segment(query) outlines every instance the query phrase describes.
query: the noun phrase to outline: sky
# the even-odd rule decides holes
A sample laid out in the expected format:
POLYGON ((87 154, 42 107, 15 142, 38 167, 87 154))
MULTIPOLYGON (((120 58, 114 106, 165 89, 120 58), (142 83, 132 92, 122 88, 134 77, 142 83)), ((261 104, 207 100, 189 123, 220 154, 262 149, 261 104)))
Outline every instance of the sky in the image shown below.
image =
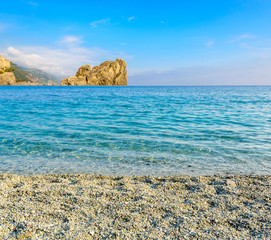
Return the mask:
POLYGON ((127 62, 128 78, 128 85, 255 85, 271 85, 271 0, 220 0, 160 1, 144 0, 106 1, 87 1, 79 0, 75 1, 25 0, 1 1, 0 10, 0 54, 10 60, 23 67, 34 67, 56 75, 60 78, 74 75, 81 65, 89 64, 95 66, 107 60, 123 59, 127 62))

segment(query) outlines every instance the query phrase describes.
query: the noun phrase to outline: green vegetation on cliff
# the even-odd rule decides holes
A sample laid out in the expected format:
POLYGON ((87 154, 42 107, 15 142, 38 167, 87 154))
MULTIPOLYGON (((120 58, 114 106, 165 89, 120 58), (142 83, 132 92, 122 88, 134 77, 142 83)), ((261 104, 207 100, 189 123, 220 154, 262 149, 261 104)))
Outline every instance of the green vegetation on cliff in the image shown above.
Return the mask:
POLYGON ((5 72, 13 72, 15 69, 11 67, 7 68, 5 68, 5 72))
POLYGON ((59 83, 60 81, 60 80, 56 78, 56 77, 41 70, 32 68, 30 69, 26 69, 24 70, 30 74, 32 74, 33 77, 38 79, 39 81, 40 82, 45 84, 52 83, 59 83))
POLYGON ((28 79, 30 78, 26 76, 28 76, 28 73, 19 67, 15 64, 11 62, 11 67, 14 68, 14 73, 16 81, 17 82, 18 82, 24 81, 29 82, 27 81, 34 82, 30 80, 32 79, 28 79))
POLYGON ((33 83, 46 84, 58 83, 60 82, 56 77, 41 70, 32 68, 31 69, 20 67, 15 64, 11 62, 11 67, 14 68, 14 73, 16 80, 16 82, 20 82, 24 81, 33 83))

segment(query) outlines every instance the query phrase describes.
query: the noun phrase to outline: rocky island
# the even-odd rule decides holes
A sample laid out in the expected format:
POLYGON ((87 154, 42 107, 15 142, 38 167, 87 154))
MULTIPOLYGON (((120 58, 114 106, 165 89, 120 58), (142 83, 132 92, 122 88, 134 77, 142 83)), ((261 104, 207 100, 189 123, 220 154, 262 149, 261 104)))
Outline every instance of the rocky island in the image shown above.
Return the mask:
POLYGON ((114 61, 106 61, 101 64, 98 66, 96 66, 91 69, 91 65, 85 65, 80 67, 77 72, 75 76, 70 76, 72 77, 62 79, 61 84, 62 85, 127 85, 127 72, 126 67, 127 65, 125 61, 121 59, 117 59, 114 61))

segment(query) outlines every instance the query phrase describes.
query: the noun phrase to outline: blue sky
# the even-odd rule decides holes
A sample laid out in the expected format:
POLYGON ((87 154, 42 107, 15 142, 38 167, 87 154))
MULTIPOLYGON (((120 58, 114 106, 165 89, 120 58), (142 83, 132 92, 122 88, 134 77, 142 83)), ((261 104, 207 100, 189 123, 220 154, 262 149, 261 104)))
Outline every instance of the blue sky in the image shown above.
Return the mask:
POLYGON ((96 65, 106 60, 114 60, 119 57, 127 61, 128 69, 128 85, 267 85, 271 85, 271 0, 238 0, 216 1, 212 0, 200 1, 193 0, 189 1, 116 1, 85 1, 15 0, 11 3, 7 1, 1 3, 0 12, 0 54, 22 66, 29 67, 35 67, 62 77, 74 75, 78 67, 84 64, 96 65))

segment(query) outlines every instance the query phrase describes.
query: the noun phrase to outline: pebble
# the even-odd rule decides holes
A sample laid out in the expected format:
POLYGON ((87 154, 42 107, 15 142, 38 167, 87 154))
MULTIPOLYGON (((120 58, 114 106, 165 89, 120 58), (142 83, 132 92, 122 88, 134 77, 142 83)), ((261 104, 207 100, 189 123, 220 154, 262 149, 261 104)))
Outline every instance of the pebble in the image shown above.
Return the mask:
POLYGON ((0 174, 0 239, 114 239, 236 239, 248 239, 270 239, 271 205, 270 201, 271 191, 270 185, 271 176, 259 176, 255 175, 249 176, 239 175, 233 176, 206 176, 194 177, 186 176, 158 177, 148 176, 118 177, 77 174, 52 175, 20 176, 5 174, 0 174))
POLYGON ((32 233, 33 232, 27 232, 19 234, 15 237, 18 239, 25 239, 31 237, 32 233))
POLYGON ((236 183, 232 180, 228 179, 226 181, 227 186, 235 188, 236 187, 236 183))

